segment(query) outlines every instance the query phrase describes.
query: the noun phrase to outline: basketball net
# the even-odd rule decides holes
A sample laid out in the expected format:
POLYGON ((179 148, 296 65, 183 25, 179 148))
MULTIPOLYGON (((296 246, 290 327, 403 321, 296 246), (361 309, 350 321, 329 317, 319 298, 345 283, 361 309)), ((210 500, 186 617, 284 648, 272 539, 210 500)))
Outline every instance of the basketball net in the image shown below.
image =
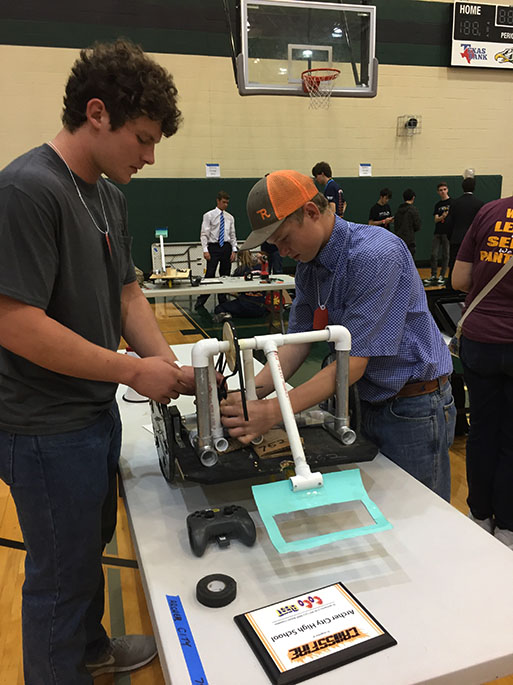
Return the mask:
POLYGON ((316 109, 329 108, 330 97, 336 80, 340 73, 340 70, 332 68, 319 68, 317 69, 310 69, 303 72, 301 76, 303 83, 303 91, 309 94, 310 100, 310 108, 316 109))

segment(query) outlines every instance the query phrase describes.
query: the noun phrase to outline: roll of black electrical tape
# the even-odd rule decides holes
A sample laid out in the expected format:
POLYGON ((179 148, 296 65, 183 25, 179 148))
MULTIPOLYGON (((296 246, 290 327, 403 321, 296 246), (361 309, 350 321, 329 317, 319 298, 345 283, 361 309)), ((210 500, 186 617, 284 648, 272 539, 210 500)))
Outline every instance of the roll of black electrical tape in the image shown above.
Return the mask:
POLYGON ((212 574, 202 578, 197 584, 196 589, 196 596, 198 601, 202 604, 208 607, 215 608, 223 607, 227 605, 235 599, 237 590, 236 581, 229 576, 221 574, 212 574))

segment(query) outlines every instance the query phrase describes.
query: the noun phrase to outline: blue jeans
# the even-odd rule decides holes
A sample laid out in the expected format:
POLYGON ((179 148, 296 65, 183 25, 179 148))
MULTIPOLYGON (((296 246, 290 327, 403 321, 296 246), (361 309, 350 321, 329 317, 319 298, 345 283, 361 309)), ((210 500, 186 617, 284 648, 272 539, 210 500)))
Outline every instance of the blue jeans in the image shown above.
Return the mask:
POLYGON ((467 502, 473 515, 479 519, 494 517, 498 528, 513 530, 513 438, 511 425, 513 409, 513 344, 480 343, 462 336, 460 343, 460 355, 470 399, 470 426, 466 449, 467 477, 469 493, 467 502))
POLYGON ((412 397, 396 397, 385 402, 373 405, 367 402, 362 402, 362 428, 367 437, 376 443, 384 455, 447 501, 450 501, 450 469, 449 450, 454 438, 456 411, 450 383, 446 382, 443 387, 428 394, 412 397))
POLYGON ((104 607, 104 582, 101 561, 102 550, 115 531, 117 501, 116 478, 121 442, 121 424, 116 403, 93 424, 83 429, 60 434, 32 436, 0 432, 0 477, 10 486, 27 550, 22 611, 24 672, 26 685, 91 685, 92 679, 85 669, 86 660, 93 660, 106 649, 109 640, 101 624, 104 607))

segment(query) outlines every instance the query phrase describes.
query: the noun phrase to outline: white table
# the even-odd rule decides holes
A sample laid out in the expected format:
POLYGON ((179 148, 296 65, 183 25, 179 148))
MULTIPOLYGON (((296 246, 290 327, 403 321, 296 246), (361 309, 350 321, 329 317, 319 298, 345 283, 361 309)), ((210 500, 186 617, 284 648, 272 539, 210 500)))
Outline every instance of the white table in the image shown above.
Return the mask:
POLYGON ((188 281, 182 282, 174 282, 172 288, 154 288, 142 287, 143 294, 149 299, 163 297, 198 296, 204 294, 216 294, 249 292, 262 291, 276 291, 291 290, 295 288, 295 281, 294 277, 288 274, 277 274, 270 276, 271 282, 267 283, 262 282, 257 278, 251 281, 245 281, 243 277, 225 276, 209 280, 221 281, 218 283, 202 283, 198 286, 191 286, 188 281))
MULTIPOLYGON (((250 281, 245 281, 243 277, 224 276, 213 279, 219 283, 202 283, 198 286, 192 286, 183 282, 174 282, 172 288, 154 288, 142 287, 142 292, 149 299, 184 297, 182 296, 196 297, 206 294, 211 294, 215 295, 229 293, 256 292, 281 292, 287 290, 293 290, 295 286, 295 278, 287 274, 270 275, 270 283, 264 283, 257 279, 250 281)), ((280 304, 279 313, 281 329, 284 334, 285 331, 283 317, 283 307, 282 298, 279 297, 280 304)))
MULTIPOLYGON (((410 685, 414 683, 473 685, 513 673, 513 553, 382 455, 359 466, 367 492, 395 528, 379 534, 362 536, 301 553, 280 554, 273 548, 251 497, 250 481, 211 486, 188 483, 169 486, 161 475, 152 435, 141 426, 150 422, 149 404, 129 404, 119 399, 124 431, 121 466, 128 512, 166 683, 186 685, 190 680, 165 595, 180 596, 210 685, 264 685, 270 681, 234 622, 232 616, 341 580, 398 641, 398 645, 306 681, 318 685, 410 685), (257 542, 251 549, 236 541, 223 551, 213 543, 199 559, 189 549, 185 521, 186 515, 198 509, 238 502, 248 509, 257 527, 257 542), (235 577, 239 589, 235 601, 223 608, 209 609, 196 602, 195 585, 203 576, 220 572, 235 577)), ((189 362, 191 344, 173 347, 182 362, 189 362)), ((179 400, 185 414, 193 410, 193 398, 179 400)))

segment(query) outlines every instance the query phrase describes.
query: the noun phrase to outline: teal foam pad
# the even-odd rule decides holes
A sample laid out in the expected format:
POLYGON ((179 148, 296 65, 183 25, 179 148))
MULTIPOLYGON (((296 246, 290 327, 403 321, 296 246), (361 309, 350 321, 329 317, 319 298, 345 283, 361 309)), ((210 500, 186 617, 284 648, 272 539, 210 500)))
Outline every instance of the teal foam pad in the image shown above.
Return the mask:
POLYGON ((359 468, 323 474, 323 486, 320 488, 294 492, 290 480, 285 480, 273 483, 253 486, 252 491, 258 510, 273 544, 280 553, 305 550, 326 544, 350 538, 391 529, 391 525, 368 495, 363 485, 359 468), (346 530, 342 530, 298 540, 286 542, 281 533, 275 519, 277 515, 342 503, 360 500, 374 520, 374 524, 346 530))

